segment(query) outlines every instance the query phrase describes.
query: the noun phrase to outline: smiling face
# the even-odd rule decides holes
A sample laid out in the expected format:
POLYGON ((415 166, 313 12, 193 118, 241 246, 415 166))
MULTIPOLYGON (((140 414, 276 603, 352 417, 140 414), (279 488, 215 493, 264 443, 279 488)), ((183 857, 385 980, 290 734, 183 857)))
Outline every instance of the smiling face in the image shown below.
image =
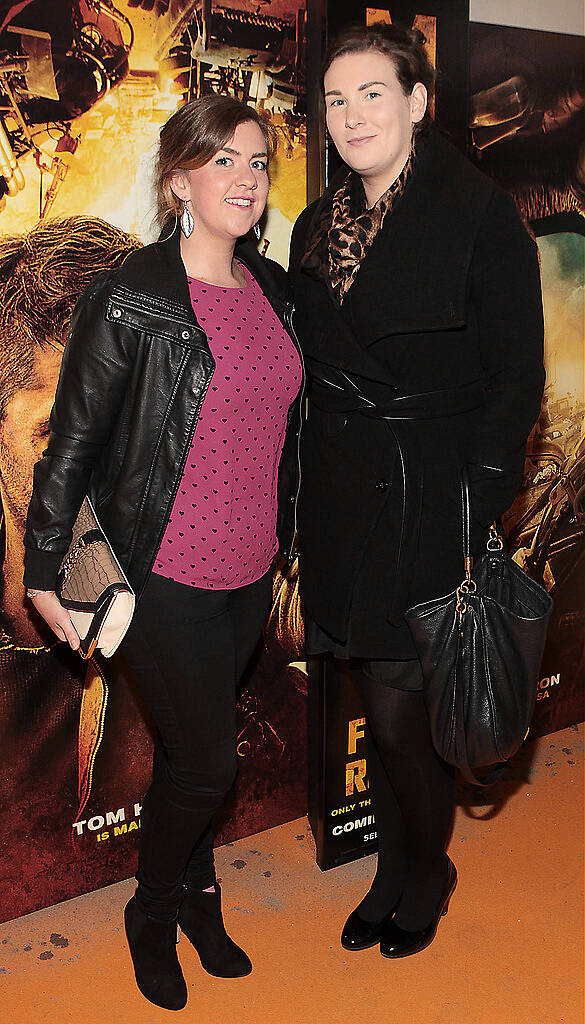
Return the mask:
POLYGON ((398 177, 410 154, 413 125, 422 119, 426 110, 427 94, 425 86, 419 82, 415 84, 410 95, 405 95, 390 57, 375 50, 345 54, 335 59, 326 72, 324 82, 327 127, 341 158, 362 177, 368 201, 371 206, 398 177))
POLYGON ((181 199, 190 201, 190 208, 199 234, 204 233, 228 240, 234 240, 246 234, 260 218, 265 208, 269 188, 267 147, 263 132, 254 122, 245 122, 238 125, 231 140, 203 166, 194 170, 178 171, 171 178, 172 191, 181 199))

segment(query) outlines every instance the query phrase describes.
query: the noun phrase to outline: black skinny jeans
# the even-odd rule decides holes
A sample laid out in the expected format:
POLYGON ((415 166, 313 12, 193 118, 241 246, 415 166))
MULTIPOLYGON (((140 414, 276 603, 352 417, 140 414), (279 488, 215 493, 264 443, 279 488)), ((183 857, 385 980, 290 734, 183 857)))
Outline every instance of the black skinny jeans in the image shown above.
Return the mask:
POLYGON ((272 571, 255 583, 233 590, 204 590, 181 584, 152 573, 138 606, 123 649, 158 728, 153 763, 153 780, 144 801, 141 818, 137 899, 144 912, 167 921, 176 918, 185 885, 201 889, 212 885, 215 879, 211 820, 232 786, 236 773, 236 686, 257 643, 268 614, 271 599, 272 571))

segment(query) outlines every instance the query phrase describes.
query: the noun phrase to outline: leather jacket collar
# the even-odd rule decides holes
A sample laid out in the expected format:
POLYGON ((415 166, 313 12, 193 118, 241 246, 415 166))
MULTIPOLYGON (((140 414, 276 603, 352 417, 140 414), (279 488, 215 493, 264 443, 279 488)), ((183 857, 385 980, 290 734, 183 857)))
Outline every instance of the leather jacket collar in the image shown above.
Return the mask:
MULTIPOLYGON (((170 218, 165 224, 156 243, 132 254, 132 260, 127 261, 119 271, 117 282, 121 285, 138 292, 145 292, 151 288, 158 298, 178 306, 188 314, 188 318, 195 322, 190 299, 186 272, 180 253, 180 226, 170 218)), ((271 260, 261 257, 257 250, 245 237, 236 243, 235 255, 250 271, 273 306, 282 319, 282 308, 290 299, 285 271, 271 260)))

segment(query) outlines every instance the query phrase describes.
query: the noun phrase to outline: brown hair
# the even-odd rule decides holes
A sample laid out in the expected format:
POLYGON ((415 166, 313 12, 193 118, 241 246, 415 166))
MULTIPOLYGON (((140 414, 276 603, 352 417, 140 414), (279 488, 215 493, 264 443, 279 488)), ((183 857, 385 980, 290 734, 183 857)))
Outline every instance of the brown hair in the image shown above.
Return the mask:
MULTIPOLYGON (((364 52, 370 50, 378 51, 392 60, 397 77, 405 96, 409 96, 415 84, 420 81, 430 93, 436 78, 436 71, 430 61, 424 48, 425 37, 418 29, 408 29, 396 23, 389 24, 378 22, 370 26, 357 25, 349 28, 333 39, 328 48, 324 57, 321 73, 321 84, 323 89, 324 76, 334 60, 346 54, 364 52)), ((432 118, 428 107, 424 116, 414 127, 415 132, 428 127, 432 118)))
POLYGON ((73 309, 81 293, 99 271, 117 268, 131 251, 142 246, 138 239, 99 219, 81 216, 39 222, 31 231, 21 235, 0 236, 0 419, 7 404, 16 393, 30 386, 34 374, 35 348, 64 347, 73 309))
POLYGON ((161 129, 159 146, 155 168, 155 182, 159 224, 163 224, 167 217, 180 212, 180 201, 174 194, 170 185, 171 176, 177 171, 197 169, 208 163, 216 153, 227 145, 239 124, 247 122, 254 122, 264 134, 269 161, 276 151, 276 134, 273 126, 252 107, 226 95, 209 94, 186 104, 174 113, 161 129))

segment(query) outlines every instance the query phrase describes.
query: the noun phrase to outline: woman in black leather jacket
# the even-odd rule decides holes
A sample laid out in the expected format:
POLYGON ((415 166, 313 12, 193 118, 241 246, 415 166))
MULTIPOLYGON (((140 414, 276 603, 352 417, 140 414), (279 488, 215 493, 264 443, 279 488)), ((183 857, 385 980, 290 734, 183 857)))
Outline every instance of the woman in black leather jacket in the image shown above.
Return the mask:
POLYGON ((543 326, 537 249, 507 193, 479 171, 428 123, 427 92, 435 77, 418 33, 393 24, 355 28, 333 42, 325 62, 324 88, 328 130, 344 164, 322 197, 300 215, 292 234, 290 269, 295 305, 295 326, 304 351, 309 383, 309 413, 301 445, 302 483, 299 511, 300 583, 309 653, 329 652, 348 661, 365 700, 369 771, 378 834, 378 867, 372 886, 343 928, 342 946, 355 951, 379 943, 383 956, 400 957, 419 952, 432 941, 456 883, 456 870, 446 853, 454 802, 454 775, 434 752, 424 700, 422 669, 404 614, 409 607, 453 591, 464 577, 461 514, 461 469, 468 466, 473 506, 473 554, 485 550, 488 524, 507 509, 521 483, 526 439, 537 417, 543 389, 543 326))
POLYGON ((251 971, 250 958, 226 935, 213 863, 211 820, 232 785, 235 773, 235 689, 262 631, 271 599, 272 561, 278 547, 289 558, 295 526, 302 363, 288 330, 290 314, 284 271, 242 239, 262 216, 268 192, 268 164, 273 147, 269 128, 254 110, 226 96, 209 96, 182 107, 162 128, 157 168, 159 215, 164 225, 159 241, 132 254, 120 269, 98 276, 76 306, 51 417, 49 443, 36 469, 27 525, 25 583, 32 601, 58 636, 76 649, 80 642, 69 616, 54 593, 55 581, 83 497, 88 492, 103 528, 136 593, 138 605, 123 648, 157 724, 153 780, 142 809, 137 892, 125 909, 126 931, 139 989, 153 1003, 173 1010, 184 1006, 188 995, 176 952, 177 919, 209 972, 220 977, 238 977, 251 971))

